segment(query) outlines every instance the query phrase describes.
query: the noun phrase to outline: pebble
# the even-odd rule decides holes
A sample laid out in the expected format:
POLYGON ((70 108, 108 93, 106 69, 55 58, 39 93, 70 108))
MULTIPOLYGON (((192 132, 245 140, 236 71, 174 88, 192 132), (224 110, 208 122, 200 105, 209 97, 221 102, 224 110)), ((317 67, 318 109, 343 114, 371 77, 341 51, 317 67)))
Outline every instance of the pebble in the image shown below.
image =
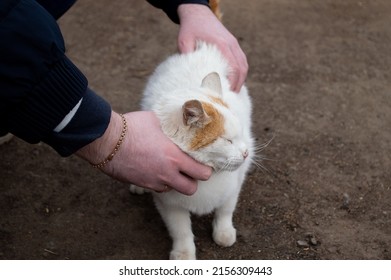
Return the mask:
POLYGON ((314 234, 311 232, 306 232, 305 235, 305 237, 309 238, 314 237, 314 234))
POLYGON ((317 239, 315 237, 311 237, 309 241, 311 245, 316 246, 318 243, 317 239))
POLYGON ((303 248, 308 248, 309 246, 308 242, 304 240, 298 240, 297 242, 297 246, 303 248))
POLYGON ((297 246, 301 248, 309 248, 311 246, 315 246, 319 245, 319 243, 315 236, 312 232, 307 232, 303 235, 305 236, 305 240, 298 240, 297 242, 297 246))
POLYGON ((346 193, 344 193, 343 196, 343 200, 341 208, 343 209, 347 209, 345 210, 349 209, 350 203, 350 196, 346 193))

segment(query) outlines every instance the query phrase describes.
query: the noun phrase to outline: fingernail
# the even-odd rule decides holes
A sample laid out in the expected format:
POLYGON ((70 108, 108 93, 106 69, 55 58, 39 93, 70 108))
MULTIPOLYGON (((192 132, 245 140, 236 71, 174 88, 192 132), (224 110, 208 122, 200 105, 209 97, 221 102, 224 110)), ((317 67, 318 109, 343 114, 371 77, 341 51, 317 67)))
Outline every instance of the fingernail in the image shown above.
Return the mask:
POLYGON ((188 189, 187 188, 185 193, 184 191, 183 194, 190 196, 194 194, 196 192, 197 188, 197 183, 196 185, 188 189))
POLYGON ((210 167, 208 167, 204 175, 205 175, 204 180, 207 180, 211 177, 212 173, 212 168, 210 167))

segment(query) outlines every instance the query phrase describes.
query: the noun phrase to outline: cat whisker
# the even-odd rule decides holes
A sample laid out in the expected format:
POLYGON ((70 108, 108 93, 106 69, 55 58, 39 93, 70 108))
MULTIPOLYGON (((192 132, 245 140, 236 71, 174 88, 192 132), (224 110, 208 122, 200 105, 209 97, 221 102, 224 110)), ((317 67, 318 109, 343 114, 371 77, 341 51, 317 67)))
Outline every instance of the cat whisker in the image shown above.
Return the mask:
POLYGON ((275 136, 273 135, 271 139, 265 142, 266 143, 256 144, 254 147, 254 151, 259 152, 263 151, 266 147, 267 148, 274 139, 275 136))
POLYGON ((232 165, 232 163, 233 159, 229 158, 226 162, 224 166, 224 170, 230 170, 230 168, 232 165))
POLYGON ((217 171, 216 169, 216 173, 220 173, 226 169, 228 164, 229 164, 227 161, 225 162, 224 163, 217 171))
POLYGON ((266 172, 272 175, 274 175, 273 172, 264 165, 259 161, 252 159, 251 160, 252 164, 257 168, 264 172, 266 172))
POLYGON ((272 161, 276 162, 277 161, 276 159, 272 159, 259 154, 255 154, 253 157, 253 159, 259 161, 257 160, 262 161, 272 161))
POLYGON ((232 171, 236 169, 235 165, 236 167, 241 159, 234 157, 227 159, 222 165, 219 169, 215 169, 215 172, 218 173, 222 172, 223 171, 232 171))
POLYGON ((217 174, 222 172, 224 167, 224 166, 216 170, 215 171, 217 174))
POLYGON ((274 135, 273 134, 272 138, 264 143, 260 144, 255 144, 253 150, 253 156, 251 159, 251 163, 257 168, 263 171, 263 172, 267 172, 269 174, 274 175, 272 171, 267 168, 262 162, 267 161, 277 161, 274 159, 272 159, 265 156, 260 153, 267 148, 273 140, 274 139, 274 135))

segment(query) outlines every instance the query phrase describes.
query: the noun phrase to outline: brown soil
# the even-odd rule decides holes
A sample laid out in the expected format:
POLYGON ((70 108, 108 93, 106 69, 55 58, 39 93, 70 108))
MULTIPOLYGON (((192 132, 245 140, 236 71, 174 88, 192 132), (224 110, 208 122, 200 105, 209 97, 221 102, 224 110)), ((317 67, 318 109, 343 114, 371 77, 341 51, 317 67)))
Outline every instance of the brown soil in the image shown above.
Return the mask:
MULTIPOLYGON (((230 248, 221 248, 213 243, 211 236, 211 216, 193 218, 199 259, 391 259, 391 16, 391 4, 389 0, 367 1, 344 0, 310 1, 271 0, 251 1, 223 0, 222 7, 226 26, 238 37, 250 63, 250 69, 247 83, 254 101, 254 132, 259 143, 274 139, 263 153, 269 159, 262 164, 269 170, 255 169, 250 173, 243 189, 234 219, 238 232, 237 242, 230 248)), ((149 195, 131 196, 127 185, 112 180, 76 157, 61 158, 50 148, 42 144, 30 145, 16 139, 0 147, 1 158, 0 165, 0 259, 167 259, 171 241, 149 195)), ((153 8, 144 1, 131 1, 84 0, 78 2, 60 21, 69 55, 88 77, 92 88, 110 101, 114 109, 120 112, 137 110, 141 93, 147 78, 159 62, 176 50, 177 27, 160 11, 153 8)))

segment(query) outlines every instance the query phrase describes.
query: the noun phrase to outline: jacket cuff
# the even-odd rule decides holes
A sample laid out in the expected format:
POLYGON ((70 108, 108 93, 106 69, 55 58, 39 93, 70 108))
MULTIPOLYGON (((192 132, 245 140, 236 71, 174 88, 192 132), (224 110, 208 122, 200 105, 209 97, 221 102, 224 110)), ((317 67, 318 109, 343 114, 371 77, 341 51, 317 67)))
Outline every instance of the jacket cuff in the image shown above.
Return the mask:
POLYGON ((26 95, 26 98, 22 104, 18 104, 13 112, 12 117, 9 118, 10 126, 13 130, 12 133, 30 143, 37 143, 47 136, 80 100, 86 91, 88 82, 84 75, 80 71, 65 55, 63 59, 59 60, 48 73, 42 81, 26 95))
POLYGON ((74 153, 103 135, 109 125, 111 114, 111 107, 105 100, 94 93, 91 89, 87 88, 87 90, 83 97, 83 99, 76 113, 66 127, 59 132, 52 131, 49 136, 42 140, 44 142, 53 148, 62 156, 68 156, 74 153))
POLYGON ((76 1, 76 0, 65 0, 60 1, 46 0, 36 0, 39 4, 45 8, 56 20, 60 18, 76 1))
POLYGON ((180 23, 177 11, 179 5, 184 4, 199 4, 204 5, 209 7, 209 0, 176 0, 164 1, 148 0, 149 3, 158 8, 162 9, 173 22, 178 24, 180 23))

